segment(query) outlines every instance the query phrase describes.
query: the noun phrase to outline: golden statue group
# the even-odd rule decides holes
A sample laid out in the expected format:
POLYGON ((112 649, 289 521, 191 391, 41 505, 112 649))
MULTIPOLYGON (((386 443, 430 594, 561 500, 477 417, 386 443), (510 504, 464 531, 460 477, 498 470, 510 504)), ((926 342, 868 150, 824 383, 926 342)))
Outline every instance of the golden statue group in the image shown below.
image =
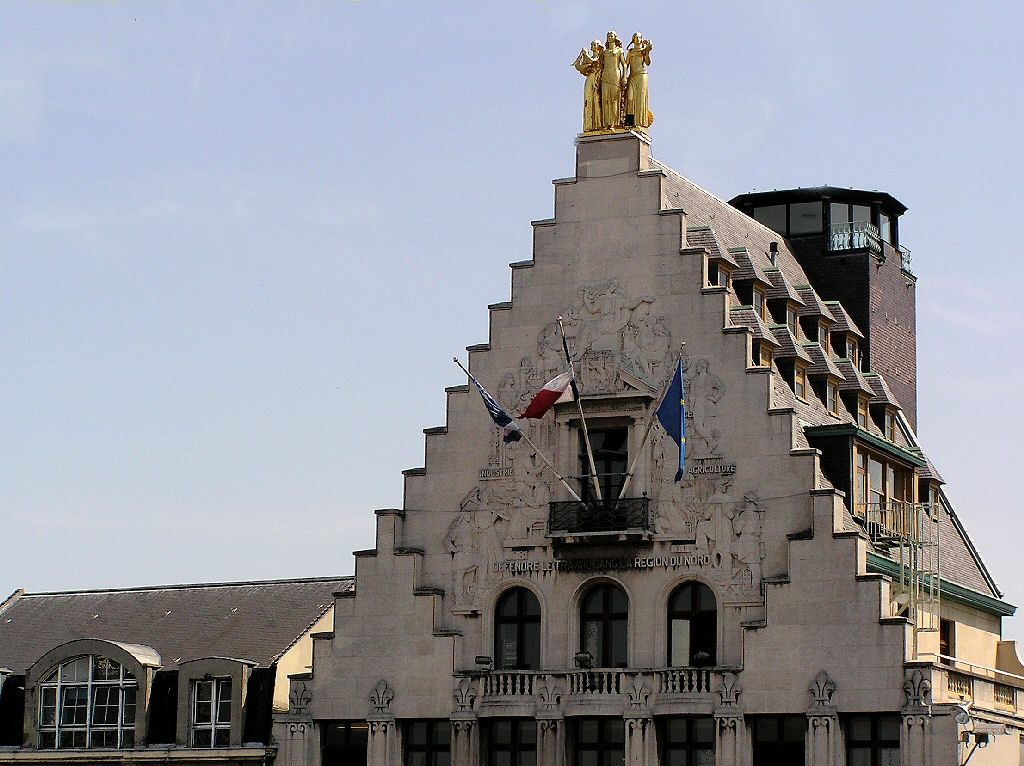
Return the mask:
POLYGON ((584 92, 583 132, 636 128, 645 129, 653 123, 653 113, 649 110, 647 68, 650 64, 651 41, 644 39, 639 32, 633 35, 632 41, 625 51, 616 32, 608 32, 604 46, 598 39, 593 41, 589 52, 583 48, 574 63, 575 68, 586 77, 584 92))

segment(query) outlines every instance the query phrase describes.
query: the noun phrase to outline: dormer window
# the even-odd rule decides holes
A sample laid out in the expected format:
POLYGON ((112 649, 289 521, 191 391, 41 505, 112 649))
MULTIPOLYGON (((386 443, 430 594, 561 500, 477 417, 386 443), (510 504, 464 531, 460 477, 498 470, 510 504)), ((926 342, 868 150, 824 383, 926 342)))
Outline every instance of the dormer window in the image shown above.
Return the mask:
POLYGON ((853 362, 854 366, 859 368, 859 352, 857 340, 852 336, 848 336, 846 343, 846 356, 853 362))
POLYGON ((798 337, 798 318, 797 307, 791 303, 787 303, 786 308, 786 324, 795 339, 798 337))
POLYGON ((833 378, 829 378, 826 383, 826 405, 828 412, 834 415, 838 415, 839 389, 838 384, 833 378))
POLYGON ((231 725, 231 704, 232 682, 230 678, 217 678, 193 681, 192 729, 191 746, 199 748, 228 747, 230 743, 231 725))
POLYGON ((766 299, 766 292, 761 288, 755 285, 753 288, 752 297, 752 305, 755 313, 760 319, 764 320, 766 317, 765 311, 766 299))
POLYGON ((828 355, 830 344, 830 336, 828 323, 820 322, 818 326, 818 340, 823 351, 828 355))
POLYGON ((40 749, 133 747, 135 743, 136 698, 138 686, 136 678, 119 663, 109 658, 95 655, 83 655, 65 661, 39 683, 38 743, 40 749))
POLYGON ((751 346, 751 365, 755 367, 770 367, 772 359, 772 349, 771 345, 763 341, 757 340, 753 340, 751 346))
POLYGON ((807 365, 799 361, 794 363, 794 384, 793 389, 796 396, 802 400, 806 400, 807 394, 807 365))
POLYGON ((886 439, 891 442, 896 442, 896 431, 897 427, 895 410, 889 407, 886 407, 884 415, 884 434, 886 439))
POLYGON ((859 395, 857 405, 857 424, 860 428, 867 429, 869 420, 869 398, 864 395, 859 395))
POLYGON ((710 287, 729 287, 731 272, 717 261, 709 260, 707 264, 707 285, 710 287))

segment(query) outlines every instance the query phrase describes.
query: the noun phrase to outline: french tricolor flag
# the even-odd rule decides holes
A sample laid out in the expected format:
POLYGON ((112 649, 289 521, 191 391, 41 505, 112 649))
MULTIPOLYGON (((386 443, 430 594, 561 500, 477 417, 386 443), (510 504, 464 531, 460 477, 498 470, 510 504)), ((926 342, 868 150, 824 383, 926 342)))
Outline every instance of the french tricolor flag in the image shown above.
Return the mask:
POLYGON ((574 381, 572 370, 563 373, 548 381, 520 415, 519 419, 528 418, 533 419, 540 418, 556 403, 574 401, 574 381))

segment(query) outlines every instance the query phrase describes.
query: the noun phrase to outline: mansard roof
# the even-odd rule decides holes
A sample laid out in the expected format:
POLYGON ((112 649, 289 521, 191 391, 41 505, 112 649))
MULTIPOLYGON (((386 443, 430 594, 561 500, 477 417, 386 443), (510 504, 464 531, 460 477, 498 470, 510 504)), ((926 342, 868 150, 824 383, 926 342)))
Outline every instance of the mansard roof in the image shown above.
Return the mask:
POLYGON ((333 594, 352 588, 351 576, 301 579, 37 593, 17 592, 0 605, 0 665, 20 674, 53 647, 78 639, 92 638, 153 647, 167 666, 199 657, 220 656, 251 660, 262 666, 270 666, 333 606, 333 594))

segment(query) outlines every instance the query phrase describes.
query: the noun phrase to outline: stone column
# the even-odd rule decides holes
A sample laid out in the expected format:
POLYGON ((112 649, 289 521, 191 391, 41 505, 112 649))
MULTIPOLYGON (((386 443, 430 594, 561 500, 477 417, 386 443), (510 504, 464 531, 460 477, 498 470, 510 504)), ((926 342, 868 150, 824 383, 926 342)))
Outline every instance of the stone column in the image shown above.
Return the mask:
POLYGON ((398 751, 397 734, 395 720, 368 720, 367 766, 399 766, 400 760, 398 751))
POLYGON ((273 725, 273 735, 278 747, 278 755, 274 761, 282 766, 305 766, 319 761, 319 732, 311 719, 294 716, 285 716, 275 721, 273 725))
POLYGON ((844 761, 841 755, 841 736, 837 711, 832 699, 838 687, 823 668, 818 673, 809 687, 811 700, 806 712, 808 724, 805 748, 805 762, 817 766, 840 766, 844 761))
POLYGON ((565 719, 559 716, 539 717, 537 721, 537 763, 546 766, 565 766, 566 762, 565 753, 565 719))
POLYGON ((652 716, 635 717, 627 714, 625 721, 625 766, 658 766, 654 720, 652 716))
POLYGON ((744 716, 731 713, 722 714, 716 709, 715 713, 716 729, 716 766, 743 766, 745 761, 746 749, 744 745, 745 740, 743 736, 744 728, 744 716))
POLYGON ((454 713, 451 722, 452 729, 451 748, 451 766, 479 766, 479 726, 475 715, 463 715, 456 718, 454 713))

